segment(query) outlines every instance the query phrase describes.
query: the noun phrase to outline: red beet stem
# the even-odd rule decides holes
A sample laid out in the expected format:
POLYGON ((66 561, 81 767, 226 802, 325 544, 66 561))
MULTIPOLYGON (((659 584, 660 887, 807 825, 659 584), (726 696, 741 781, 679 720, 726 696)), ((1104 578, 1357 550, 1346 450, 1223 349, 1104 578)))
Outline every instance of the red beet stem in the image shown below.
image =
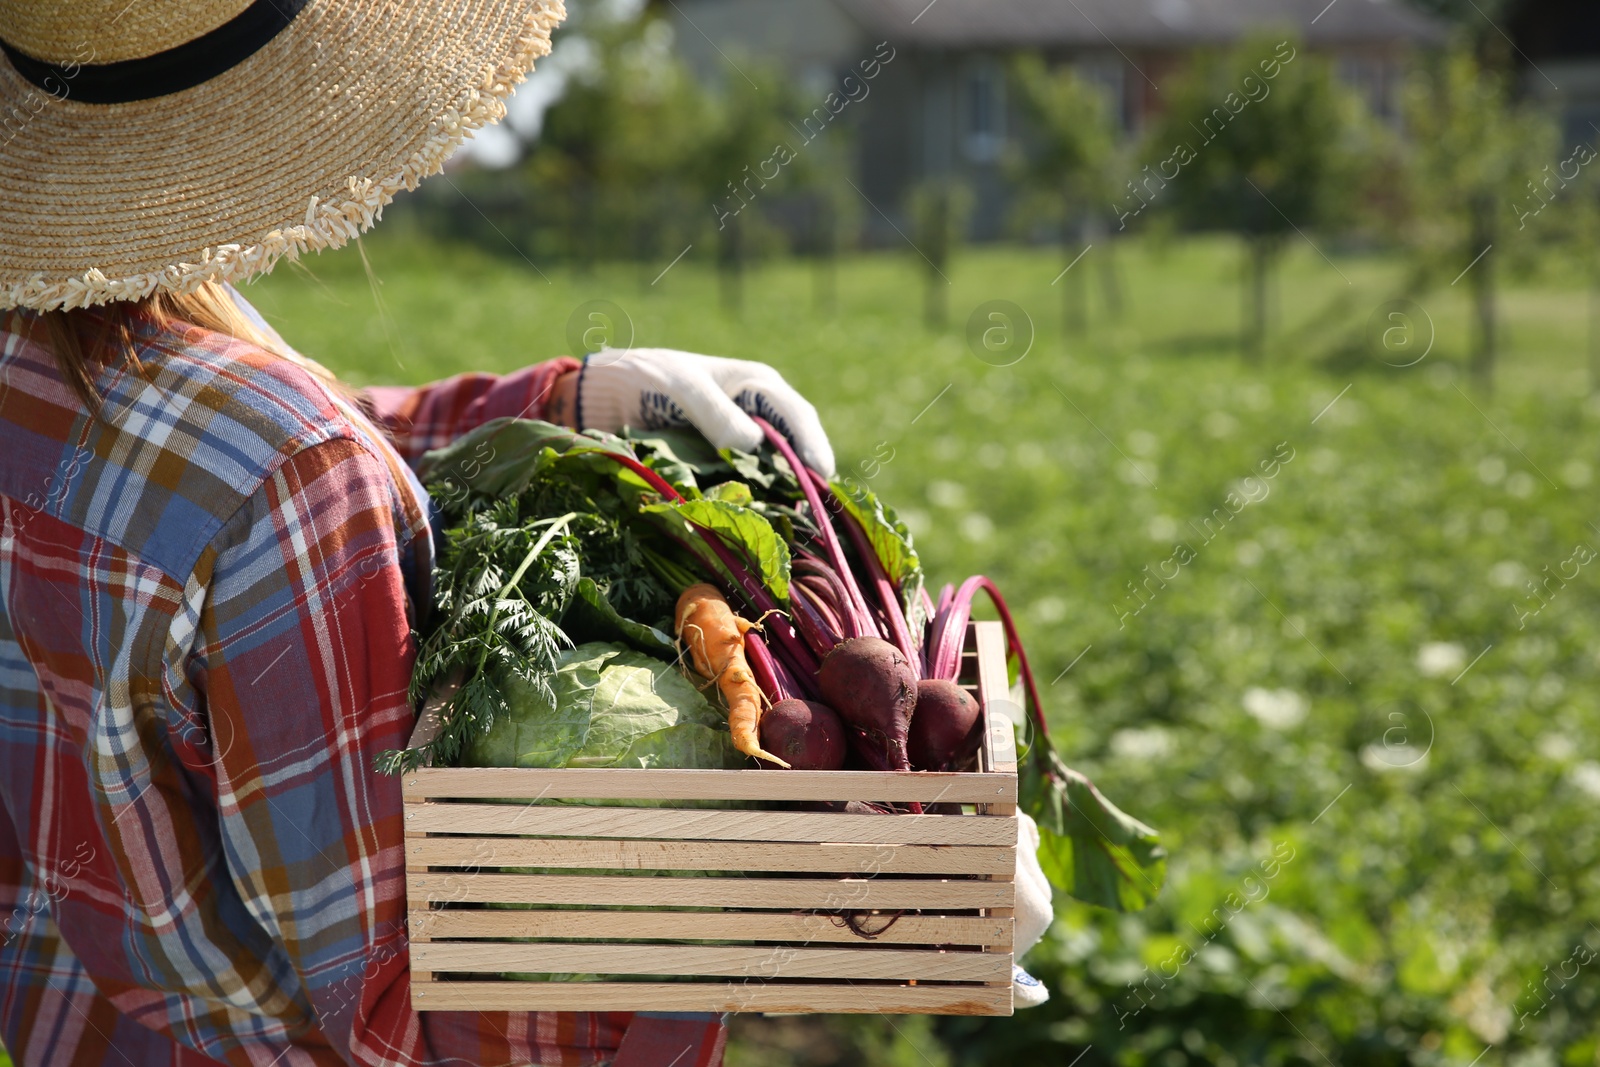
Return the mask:
MULTIPOLYGON (((900 592, 889 578, 865 530, 855 516, 846 511, 840 518, 867 570, 871 584, 877 593, 881 612, 892 641, 920 673, 922 658, 913 638, 901 604, 900 592)), ((819 488, 832 493, 832 487, 813 472, 812 476, 819 488)))
POLYGON ((774 660, 761 635, 751 630, 745 636, 745 652, 757 684, 772 703, 792 698, 798 690, 783 665, 774 660))
POLYGON ((846 636, 879 636, 865 598, 857 585, 832 524, 828 510, 820 497, 808 471, 787 440, 765 420, 758 417, 754 420, 778 452, 783 455, 793 471, 810 506, 813 522, 817 525, 828 555, 843 584, 849 603, 848 618, 844 620, 851 632, 846 636))

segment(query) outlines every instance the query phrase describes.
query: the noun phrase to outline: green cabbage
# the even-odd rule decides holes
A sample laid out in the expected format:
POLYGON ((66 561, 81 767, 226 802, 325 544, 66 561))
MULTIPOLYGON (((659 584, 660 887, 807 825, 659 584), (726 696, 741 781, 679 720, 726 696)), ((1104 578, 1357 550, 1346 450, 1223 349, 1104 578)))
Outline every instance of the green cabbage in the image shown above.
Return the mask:
POLYGON ((536 687, 508 678, 506 696, 510 714, 498 715, 489 730, 466 745, 464 766, 533 768, 600 767, 732 769, 749 766, 749 761, 733 747, 724 714, 670 663, 615 644, 593 641, 562 653, 551 681, 554 703, 536 687))

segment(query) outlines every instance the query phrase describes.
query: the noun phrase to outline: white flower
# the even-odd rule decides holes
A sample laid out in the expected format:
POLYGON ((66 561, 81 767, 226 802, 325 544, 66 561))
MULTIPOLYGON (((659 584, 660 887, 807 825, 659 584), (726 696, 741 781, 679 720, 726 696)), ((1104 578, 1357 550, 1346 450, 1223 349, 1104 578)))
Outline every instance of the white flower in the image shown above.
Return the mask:
POLYGON ((1426 765, 1429 749, 1408 742, 1395 744, 1385 743, 1368 744, 1361 749, 1359 758, 1364 766, 1371 770, 1379 772, 1420 768, 1426 765))
POLYGON ((914 508, 898 509, 898 515, 915 537, 920 539, 932 535, 934 525, 928 513, 922 510, 914 508))
POLYGON ((1172 740, 1168 731, 1160 727, 1119 729, 1110 739, 1110 749, 1115 756, 1132 761, 1153 761, 1166 757, 1172 751, 1172 740))
POLYGON ((1241 565, 1247 567, 1253 567, 1262 560, 1264 553, 1262 547, 1257 541, 1247 540, 1240 543, 1235 550, 1236 561, 1241 565))
POLYGON ((1273 729, 1287 729, 1298 725, 1305 717, 1309 709, 1309 701, 1302 695, 1290 689, 1270 690, 1253 686, 1245 691, 1242 701, 1244 709, 1263 725, 1273 729))
POLYGON ((1576 749, 1576 745, 1570 737, 1564 734, 1556 732, 1544 733, 1538 740, 1536 746, 1541 755, 1555 762, 1564 762, 1572 756, 1576 749))
POLYGON ((1511 560, 1504 560, 1491 567, 1488 573, 1490 583, 1501 588, 1512 588, 1517 586, 1522 582, 1525 571, 1523 567, 1519 562, 1511 560))
POLYGON ((1015 447, 1016 463, 1025 468, 1035 468, 1045 465, 1049 460, 1049 453, 1039 444, 1035 442, 1022 442, 1015 447))
POLYGON ((1429 642, 1422 645, 1417 654, 1416 665, 1420 672, 1426 676, 1435 677, 1456 674, 1466 663, 1465 649, 1461 645, 1451 642, 1429 642))
POLYGON ((959 527, 962 535, 967 539, 974 542, 981 542, 986 540, 992 535, 994 528, 992 521, 986 516, 980 513, 973 512, 965 515, 960 521, 959 527))
POLYGON ((959 509, 965 506, 967 496, 965 488, 961 484, 945 480, 934 480, 927 485, 927 498, 936 506, 953 509, 959 509))
POLYGON ((1593 798, 1600 799, 1600 764, 1593 761, 1583 761, 1572 768, 1568 776, 1573 785, 1593 798))
POLYGON ((1525 499, 1533 494, 1537 487, 1537 483, 1532 475, 1525 471, 1517 471, 1510 475, 1505 484, 1506 491, 1514 497, 1525 499))
POLYGON ((1034 602, 1031 607, 1030 612, 1033 618, 1042 623, 1048 624, 1058 622, 1065 618, 1067 613, 1067 605, 1061 598, 1054 596, 1045 596, 1034 602))
POLYGON ((1485 485, 1493 485, 1498 483, 1506 477, 1507 469, 1505 461, 1499 455, 1493 455, 1483 458, 1477 465, 1477 475, 1485 485))
POLYGON ((1178 525, 1175 519, 1164 514, 1156 516, 1150 520, 1147 531, 1150 539, 1156 542, 1170 542, 1176 537, 1178 530, 1178 525))
POLYGON ((1203 428, 1207 435, 1213 438, 1220 439, 1232 436, 1238 425, 1237 420, 1231 415, 1224 411, 1214 411, 1207 414, 1202 421, 1203 428))

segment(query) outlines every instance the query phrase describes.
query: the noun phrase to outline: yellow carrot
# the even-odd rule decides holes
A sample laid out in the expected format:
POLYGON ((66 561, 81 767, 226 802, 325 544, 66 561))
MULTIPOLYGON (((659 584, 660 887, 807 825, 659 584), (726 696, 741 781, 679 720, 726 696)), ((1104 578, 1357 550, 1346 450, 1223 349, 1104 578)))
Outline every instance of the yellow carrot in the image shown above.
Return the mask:
POLYGON ((735 614, 721 593, 709 584, 699 583, 681 593, 675 612, 675 629, 678 637, 688 648, 695 671, 716 684, 727 704, 730 730, 735 747, 745 754, 765 759, 788 770, 790 764, 760 748, 759 723, 763 708, 763 696, 749 668, 744 651, 744 635, 754 625, 735 614))

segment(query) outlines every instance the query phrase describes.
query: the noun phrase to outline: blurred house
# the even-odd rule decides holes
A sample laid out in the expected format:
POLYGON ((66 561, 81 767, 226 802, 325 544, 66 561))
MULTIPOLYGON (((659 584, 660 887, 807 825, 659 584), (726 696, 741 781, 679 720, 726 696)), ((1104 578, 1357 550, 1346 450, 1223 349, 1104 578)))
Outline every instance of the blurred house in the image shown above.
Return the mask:
POLYGON ((1521 86, 1525 92, 1554 106, 1560 115, 1564 142, 1569 146, 1582 142, 1592 145, 1600 144, 1600 6, 1589 0, 1523 0, 1513 5, 1506 20, 1506 31, 1514 47, 1514 57, 1522 66, 1521 86))
POLYGON ((737 79, 739 56, 777 61, 808 86, 820 102, 885 41, 894 55, 867 87, 873 102, 852 108, 860 135, 857 184, 879 209, 895 217, 904 213, 907 191, 923 177, 959 174, 976 192, 972 237, 982 240, 1002 234, 1008 203, 1001 155, 1018 122, 1006 90, 1007 57, 1024 50, 1040 51, 1053 61, 1071 63, 1107 91, 1126 131, 1136 133, 1162 108, 1159 86, 1178 71, 1197 48, 1226 45, 1280 28, 1334 59, 1341 78, 1360 92, 1378 115, 1393 116, 1401 73, 1412 50, 1444 43, 1445 29, 1430 17, 1385 0, 1027 0, 672 0, 665 10, 674 21, 678 46, 688 62, 708 80, 737 79))

